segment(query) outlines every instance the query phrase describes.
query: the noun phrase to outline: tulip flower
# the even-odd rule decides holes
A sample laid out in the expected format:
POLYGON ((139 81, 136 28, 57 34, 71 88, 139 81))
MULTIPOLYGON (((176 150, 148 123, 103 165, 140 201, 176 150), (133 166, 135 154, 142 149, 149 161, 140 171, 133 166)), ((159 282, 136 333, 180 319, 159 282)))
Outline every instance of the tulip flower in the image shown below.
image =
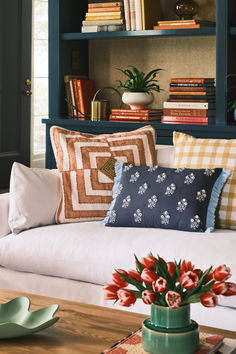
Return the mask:
POLYGON ((181 302, 181 298, 180 294, 174 291, 168 291, 165 296, 165 299, 169 307, 175 309, 173 308, 178 308, 181 302))
POLYGON ((202 273, 202 270, 200 269, 196 269, 198 268, 192 270, 198 277, 199 279, 202 273))
POLYGON ((200 300, 203 306, 208 307, 215 307, 217 305, 218 301, 218 299, 216 295, 212 292, 207 292, 203 293, 200 297, 200 300))
POLYGON ((145 304, 151 304, 155 302, 156 298, 156 297, 155 293, 150 290, 144 290, 142 293, 142 299, 145 304))
POLYGON ((180 278, 179 281, 180 283, 185 289, 190 290, 194 289, 197 286, 198 282, 198 275, 191 271, 186 271, 188 272, 183 273, 180 278))
POLYGON ((217 282, 219 283, 214 283, 211 288, 212 291, 217 295, 223 295, 228 289, 228 287, 226 283, 224 282, 217 282))
POLYGON ((221 282, 227 280, 231 275, 230 270, 231 272, 230 268, 225 265, 221 265, 217 267, 213 272, 213 277, 216 281, 220 281, 221 282))
POLYGON ((152 287, 154 292, 156 292, 161 293, 165 291, 167 286, 167 282, 166 279, 165 279, 161 277, 160 276, 157 280, 152 282, 152 287))
POLYGON ((227 290, 223 295, 225 296, 229 296, 236 295, 236 284, 230 282, 226 282, 227 290))
POLYGON ((189 261, 183 260, 180 266, 180 272, 181 274, 188 271, 192 271, 194 269, 194 265, 192 265, 191 261, 189 261))
MULTIPOLYGON (((123 279, 122 279, 120 275, 116 272, 112 274, 112 280, 118 287, 123 288, 127 286, 129 284, 123 279)), ((125 275, 128 275, 126 271, 122 269, 117 269, 118 272, 125 275)))
POLYGON ((155 271, 156 269, 155 265, 152 263, 156 263, 157 265, 157 258, 155 258, 152 254, 148 254, 147 257, 145 257, 141 258, 140 262, 144 268, 146 268, 152 271, 155 271))
POLYGON ((166 267, 167 265, 167 269, 171 277, 174 273, 176 268, 176 264, 173 262, 167 262, 166 267))
MULTIPOLYGON (((213 278, 213 271, 211 270, 208 275, 204 283, 205 284, 212 280, 213 278)), ((208 269, 204 271, 203 274, 204 276, 205 274, 208 270, 208 269)))
POLYGON ((152 285, 152 282, 157 280, 158 278, 158 276, 153 272, 146 268, 144 268, 141 274, 141 279, 146 283, 150 285, 152 285))
POLYGON ((118 297, 117 293, 120 288, 117 286, 113 284, 109 284, 109 285, 104 286, 104 299, 107 300, 114 300, 118 299, 118 297))
POLYGON ((139 272, 135 270, 129 270, 127 273, 129 277, 139 282, 142 282, 142 280, 139 272))
POLYGON ((120 300, 119 304, 122 306, 129 307, 136 302, 136 297, 133 292, 130 291, 126 289, 119 289, 117 293, 118 297, 120 300))

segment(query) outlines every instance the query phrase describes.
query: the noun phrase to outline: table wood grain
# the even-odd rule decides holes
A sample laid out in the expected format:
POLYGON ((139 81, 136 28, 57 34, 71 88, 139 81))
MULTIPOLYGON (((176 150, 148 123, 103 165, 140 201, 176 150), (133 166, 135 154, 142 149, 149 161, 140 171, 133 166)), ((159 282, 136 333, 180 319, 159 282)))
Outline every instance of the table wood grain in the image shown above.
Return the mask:
MULTIPOLYGON (((148 316, 140 314, 97 306, 91 305, 59 299, 24 293, 7 290, 0 290, 0 303, 4 303, 18 296, 27 296, 31 301, 30 311, 33 311, 45 306, 52 304, 59 304, 60 308, 55 315, 61 318, 53 326, 42 331, 26 337, 12 339, 0 340, 0 353, 9 354, 29 354, 37 354, 48 353, 67 354, 76 353, 87 354, 100 353, 132 332, 138 330, 141 326, 143 320, 148 316)), ((209 327, 201 326, 200 330, 210 333, 222 334, 227 337, 236 339, 236 333, 234 332, 217 329, 209 327)))

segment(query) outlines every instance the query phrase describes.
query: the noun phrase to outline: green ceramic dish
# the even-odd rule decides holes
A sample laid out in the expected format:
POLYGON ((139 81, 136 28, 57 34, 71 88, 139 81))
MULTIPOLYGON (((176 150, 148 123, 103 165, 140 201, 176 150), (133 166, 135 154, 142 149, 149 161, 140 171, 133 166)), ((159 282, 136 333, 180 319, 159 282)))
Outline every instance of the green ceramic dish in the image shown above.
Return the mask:
POLYGON ((25 336, 39 331, 48 327, 54 324, 60 317, 53 317, 53 316, 60 306, 56 304, 45 307, 33 312, 29 312, 30 300, 26 297, 18 297, 4 304, 0 304, 0 339, 13 338, 25 336))

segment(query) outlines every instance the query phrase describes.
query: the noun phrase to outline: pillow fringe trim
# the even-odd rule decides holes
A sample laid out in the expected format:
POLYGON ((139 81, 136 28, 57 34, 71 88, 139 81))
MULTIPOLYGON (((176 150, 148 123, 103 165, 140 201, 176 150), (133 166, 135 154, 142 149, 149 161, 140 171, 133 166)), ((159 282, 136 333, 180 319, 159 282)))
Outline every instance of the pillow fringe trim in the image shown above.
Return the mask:
POLYGON ((114 183, 112 192, 113 196, 113 200, 108 211, 106 217, 99 223, 102 225, 107 226, 105 225, 109 222, 109 218, 110 214, 114 207, 116 200, 117 195, 118 187, 120 183, 123 168, 123 164, 125 163, 117 162, 115 164, 115 173, 116 175, 114 179, 114 183))
POLYGON ((214 231, 215 221, 215 213, 219 200, 220 195, 224 184, 231 174, 231 171, 227 169, 222 169, 221 173, 215 182, 212 191, 207 211, 206 224, 206 231, 204 232, 210 233, 214 231))

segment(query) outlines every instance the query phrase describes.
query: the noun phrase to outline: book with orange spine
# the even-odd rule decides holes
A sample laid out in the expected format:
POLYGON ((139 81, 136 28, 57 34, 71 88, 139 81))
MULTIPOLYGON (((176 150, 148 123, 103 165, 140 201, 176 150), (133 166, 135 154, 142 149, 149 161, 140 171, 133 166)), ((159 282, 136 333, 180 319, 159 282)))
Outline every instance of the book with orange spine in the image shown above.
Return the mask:
POLYGON ((215 90, 213 91, 191 91, 190 89, 187 91, 170 91, 169 94, 172 95, 179 95, 184 96, 184 95, 201 96, 210 96, 215 95, 215 90))
POLYGON ((115 7, 106 7, 92 8, 88 8, 88 13, 93 13, 108 12, 121 12, 123 8, 124 7, 117 6, 113 6, 115 7))
POLYGON ((103 2, 101 3, 89 3, 88 6, 89 10, 91 8, 100 8, 113 7, 115 6, 120 7, 124 4, 121 2, 103 2))
POLYGON ((210 87, 203 86, 199 87, 189 86, 185 87, 187 86, 180 87, 174 86, 170 86, 169 90, 172 92, 187 92, 191 91, 192 92, 215 92, 215 88, 214 86, 210 87))
POLYGON ((174 30, 179 29, 193 29, 200 28, 200 24, 191 24, 187 25, 180 25, 182 26, 169 25, 153 26, 153 29, 156 30, 160 30, 173 29, 171 30, 176 29, 174 30))

